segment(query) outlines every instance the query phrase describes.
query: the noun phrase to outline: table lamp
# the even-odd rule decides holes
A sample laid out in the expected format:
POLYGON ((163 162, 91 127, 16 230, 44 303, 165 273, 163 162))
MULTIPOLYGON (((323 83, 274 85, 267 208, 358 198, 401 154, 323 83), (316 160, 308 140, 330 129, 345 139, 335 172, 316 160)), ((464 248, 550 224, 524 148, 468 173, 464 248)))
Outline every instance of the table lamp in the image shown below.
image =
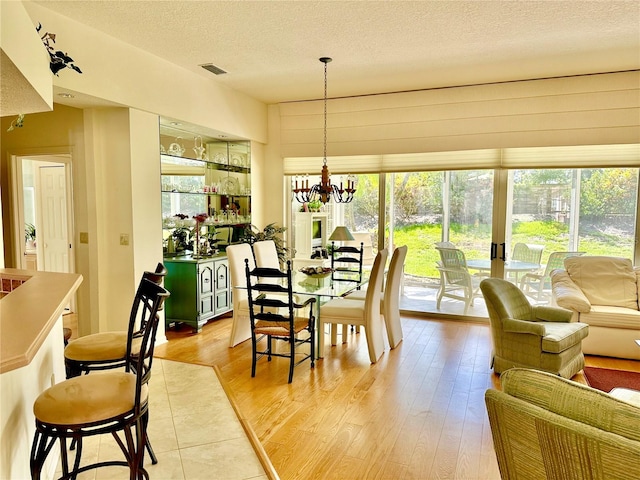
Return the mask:
POLYGON ((353 241, 354 237, 348 229, 347 227, 343 226, 337 226, 329 238, 329 240, 334 241, 353 241))

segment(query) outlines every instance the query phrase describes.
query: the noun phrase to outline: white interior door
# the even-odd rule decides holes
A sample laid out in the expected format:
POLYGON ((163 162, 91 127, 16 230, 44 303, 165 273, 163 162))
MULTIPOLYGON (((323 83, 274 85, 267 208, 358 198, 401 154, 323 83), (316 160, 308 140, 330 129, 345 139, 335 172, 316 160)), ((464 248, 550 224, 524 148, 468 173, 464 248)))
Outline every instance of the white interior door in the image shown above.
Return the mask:
POLYGON ((42 242, 38 250, 42 252, 43 263, 42 270, 57 272, 70 273, 69 260, 70 244, 68 238, 67 200, 65 168, 63 164, 54 166, 40 166, 38 180, 41 195, 40 222, 41 235, 38 235, 42 242))

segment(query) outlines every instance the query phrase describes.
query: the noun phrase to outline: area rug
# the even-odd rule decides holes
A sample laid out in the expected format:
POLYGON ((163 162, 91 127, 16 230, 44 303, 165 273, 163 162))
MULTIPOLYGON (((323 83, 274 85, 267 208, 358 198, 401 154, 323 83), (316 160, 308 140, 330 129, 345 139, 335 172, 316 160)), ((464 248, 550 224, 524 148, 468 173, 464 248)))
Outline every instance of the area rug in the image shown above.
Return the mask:
POLYGON ((631 389, 640 391, 640 372, 629 371, 585 366, 583 370, 584 375, 587 382, 590 386, 605 392, 609 392, 614 388, 619 387, 631 389))

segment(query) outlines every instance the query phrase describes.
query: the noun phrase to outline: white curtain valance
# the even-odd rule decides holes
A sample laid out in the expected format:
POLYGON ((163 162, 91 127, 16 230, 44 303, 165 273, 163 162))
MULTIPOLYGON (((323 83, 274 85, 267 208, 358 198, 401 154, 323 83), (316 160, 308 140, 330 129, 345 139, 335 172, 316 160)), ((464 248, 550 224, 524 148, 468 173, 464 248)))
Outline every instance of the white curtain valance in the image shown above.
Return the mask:
MULTIPOLYGON (((330 99, 327 107, 328 122, 327 142, 329 172, 346 173, 467 169, 472 168, 543 168, 597 166, 639 166, 638 149, 640 142, 640 71, 622 72, 395 93, 346 98, 330 99)), ((322 122, 323 118, 322 101, 280 103, 278 140, 281 158, 285 159, 285 174, 320 172, 323 147, 322 122)))
MULTIPOLYGON (((416 154, 405 154, 335 157, 328 158, 327 163, 330 173, 338 174, 457 170, 488 169, 502 168, 506 169, 559 168, 640 167, 640 144, 597 145, 562 147, 543 147, 435 152, 416 154)), ((319 174, 322 164, 322 158, 298 158, 284 158, 284 175, 319 174)))

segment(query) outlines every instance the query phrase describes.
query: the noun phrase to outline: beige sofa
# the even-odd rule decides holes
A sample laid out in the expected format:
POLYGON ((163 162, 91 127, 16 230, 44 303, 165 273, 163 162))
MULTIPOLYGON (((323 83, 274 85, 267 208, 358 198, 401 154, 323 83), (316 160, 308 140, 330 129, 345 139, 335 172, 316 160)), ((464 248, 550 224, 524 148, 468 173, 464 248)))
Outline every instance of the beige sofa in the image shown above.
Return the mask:
POLYGON ((486 391, 485 398, 495 451, 502 480, 519 480, 563 479, 626 480, 640 478, 640 408, 637 397, 627 397, 626 401, 620 400, 615 391, 610 395, 584 385, 540 371, 514 368, 507 371, 501 375, 502 391, 491 389, 486 391))
POLYGON ((640 338, 640 307, 639 303, 640 275, 640 267, 633 268, 631 260, 623 258, 600 256, 584 256, 565 259, 565 270, 556 270, 551 273, 552 291, 552 304, 574 311, 572 320, 589 324, 589 336, 582 341, 582 349, 585 354, 634 359, 640 359, 640 346, 634 341, 640 338))

